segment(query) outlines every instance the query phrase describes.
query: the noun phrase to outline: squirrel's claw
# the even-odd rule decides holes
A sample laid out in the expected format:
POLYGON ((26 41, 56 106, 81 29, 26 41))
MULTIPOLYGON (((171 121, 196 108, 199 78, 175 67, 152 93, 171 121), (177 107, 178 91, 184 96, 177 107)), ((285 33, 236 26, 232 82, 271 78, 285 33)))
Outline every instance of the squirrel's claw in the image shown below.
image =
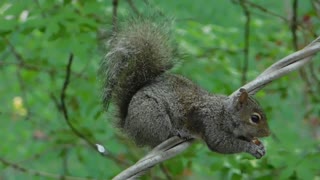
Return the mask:
POLYGON ((262 158, 265 154, 266 153, 264 145, 261 142, 259 145, 252 143, 250 148, 249 149, 249 153, 258 159, 262 158))

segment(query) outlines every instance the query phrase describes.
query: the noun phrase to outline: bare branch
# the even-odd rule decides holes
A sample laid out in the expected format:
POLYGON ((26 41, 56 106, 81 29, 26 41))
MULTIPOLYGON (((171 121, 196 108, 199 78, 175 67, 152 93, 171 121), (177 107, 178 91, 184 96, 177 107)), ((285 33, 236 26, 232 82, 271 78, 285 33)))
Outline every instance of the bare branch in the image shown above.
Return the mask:
MULTIPOLYGON (((263 12, 272 16, 277 17, 287 23, 291 23, 291 20, 290 19, 283 16, 281 16, 281 15, 271 11, 266 8, 263 7, 259 5, 249 1, 250 0, 243 0, 244 2, 250 6, 263 12)), ((301 22, 300 24, 297 20, 296 24, 297 28, 303 29, 304 27, 304 26, 301 22)), ((311 35, 312 34, 315 37, 317 37, 316 33, 311 29, 307 29, 311 35)), ((316 1, 318 0, 313 0, 316 1)))
POLYGON ((163 172, 166 177, 167 180, 172 180, 173 179, 172 176, 168 170, 164 165, 163 163, 160 163, 160 168, 162 172, 163 172))
POLYGON ((290 21, 286 18, 276 13, 271 11, 266 8, 263 7, 259 5, 254 3, 247 0, 243 0, 243 2, 254 8, 255 8, 261 11, 271 15, 279 18, 283 20, 284 21, 288 22, 290 21))
POLYGON ((66 75, 61 92, 60 97, 61 105, 60 103, 61 110, 63 114, 65 120, 67 124, 75 135, 76 135, 87 142, 87 143, 95 149, 96 149, 96 145, 84 135, 74 127, 72 123, 70 121, 68 113, 68 110, 65 104, 66 92, 68 86, 70 81, 71 67, 73 59, 73 54, 71 53, 69 57, 69 59, 66 70, 66 75))
POLYGON ((56 106, 61 109, 62 112, 65 120, 67 124, 75 135, 82 139, 91 147, 97 152, 103 156, 107 157, 118 163, 123 164, 121 165, 126 165, 129 164, 125 161, 121 160, 109 152, 105 151, 107 152, 102 153, 97 150, 97 148, 96 144, 83 134, 77 129, 75 127, 71 122, 69 118, 68 111, 66 105, 65 106, 66 91, 70 81, 71 67, 73 60, 73 54, 71 53, 69 57, 69 60, 66 69, 66 74, 65 81, 64 81, 60 96, 60 101, 61 101, 60 105, 61 106, 56 106))
POLYGON ((152 150, 151 152, 144 157, 134 165, 123 171, 115 177, 112 179, 115 180, 129 179, 131 178, 133 179, 138 177, 142 175, 149 169, 155 165, 161 162, 171 158, 179 154, 188 148, 192 143, 193 139, 187 140, 182 139, 176 136, 175 136, 163 142, 152 150))
POLYGON ((249 62, 249 56, 250 38, 250 28, 251 16, 250 12, 248 8, 244 2, 246 1, 244 0, 240 0, 239 2, 242 8, 246 18, 245 26, 244 39, 245 45, 243 51, 244 51, 243 64, 241 84, 242 84, 246 83, 247 79, 247 74, 249 62))
POLYGON ((313 63, 310 63, 309 67, 310 71, 310 74, 312 78, 316 83, 315 84, 317 87, 317 89, 320 89, 320 80, 318 76, 317 76, 315 71, 315 67, 313 63))
MULTIPOLYGON (((253 95, 254 94, 261 89, 266 85, 274 80, 279 78, 290 72, 291 72, 301 67, 310 61, 315 54, 320 51, 320 36, 303 49, 299 51, 293 53, 278 61, 272 65, 268 68, 255 79, 248 83, 242 87, 241 88, 245 88, 249 93, 253 95)), ((235 96, 238 92, 240 88, 237 91, 233 92, 230 96, 235 96)))
POLYGON ((274 71, 278 70, 295 62, 300 59, 310 56, 318 52, 317 48, 312 47, 314 48, 307 50, 304 49, 311 47, 320 43, 320 36, 317 38, 309 44, 303 49, 294 53, 293 53, 278 61, 273 64, 257 77, 260 77, 274 71))
POLYGON ((116 32, 118 28, 117 21, 117 12, 118 4, 118 0, 114 0, 112 1, 113 9, 112 22, 113 28, 113 32, 116 32))
POLYGON ((60 96, 60 102, 61 100, 60 106, 59 106, 63 114, 65 120, 67 124, 75 135, 76 135, 82 139, 95 149, 96 149, 96 147, 95 143, 91 142, 91 140, 84 135, 74 127, 69 118, 68 111, 68 110, 65 104, 66 95, 66 91, 70 81, 71 67, 73 60, 73 54, 71 53, 69 57, 68 63, 66 69, 66 74, 65 81, 64 81, 60 96))
POLYGON ((56 174, 49 173, 47 172, 31 170, 23 167, 17 164, 15 164, 4 159, 0 157, 0 162, 5 165, 8 166, 9 166, 18 171, 24 172, 34 176, 44 177, 54 179, 74 180, 89 180, 94 178, 85 178, 69 176, 65 176, 56 174))
POLYGON ((132 0, 127 0, 128 3, 131 8, 134 12, 135 14, 139 16, 140 14, 137 8, 134 4, 132 0))
MULTIPOLYGON (((298 50, 298 34, 297 36, 298 29, 298 0, 293 0, 292 3, 291 20, 290 28, 291 30, 292 42, 293 48, 294 50, 298 50)), ((305 83, 304 87, 303 88, 307 95, 309 92, 311 92, 312 86, 309 85, 309 79, 307 75, 307 72, 303 69, 305 68, 301 68, 300 70, 299 68, 299 74, 302 79, 305 83)), ((306 97, 304 94, 303 97, 306 101, 306 97)))
POLYGON ((298 46, 297 31, 298 25, 297 16, 298 2, 297 0, 293 0, 292 14, 291 23, 291 30, 293 41, 294 50, 298 50, 298 46))
POLYGON ((66 91, 69 84, 70 78, 71 67, 73 59, 73 54, 71 53, 69 57, 69 59, 66 70, 66 74, 65 81, 64 81, 60 96, 61 104, 61 108, 65 119, 70 127, 72 127, 71 129, 73 129, 73 127, 70 123, 69 120, 68 112, 66 107, 65 105, 65 101, 66 91))

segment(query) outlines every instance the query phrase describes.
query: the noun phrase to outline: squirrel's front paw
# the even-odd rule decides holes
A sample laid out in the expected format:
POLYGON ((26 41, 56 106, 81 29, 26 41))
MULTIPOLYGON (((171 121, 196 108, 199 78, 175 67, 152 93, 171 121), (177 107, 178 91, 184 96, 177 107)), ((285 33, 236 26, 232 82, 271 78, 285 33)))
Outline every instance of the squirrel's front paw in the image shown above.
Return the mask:
POLYGON ((265 149, 264 145, 261 143, 257 145, 258 144, 250 143, 249 151, 248 151, 251 155, 255 156, 258 160, 259 159, 263 156, 264 156, 266 152, 265 149))

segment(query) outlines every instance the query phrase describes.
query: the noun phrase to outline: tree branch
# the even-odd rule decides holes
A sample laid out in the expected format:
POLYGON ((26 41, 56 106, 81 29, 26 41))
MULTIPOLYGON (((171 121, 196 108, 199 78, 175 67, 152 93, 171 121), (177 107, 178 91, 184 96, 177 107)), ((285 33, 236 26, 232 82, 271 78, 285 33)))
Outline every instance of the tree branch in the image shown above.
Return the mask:
POLYGON ((11 167, 16 170, 19 171, 30 174, 31 175, 36 176, 49 178, 56 179, 73 180, 89 180, 94 178, 85 178, 69 176, 66 176, 55 174, 50 173, 41 171, 37 171, 25 168, 17 164, 15 164, 4 159, 0 157, 0 162, 5 165, 11 167))
POLYGON ((93 142, 87 137, 83 134, 77 129, 75 127, 71 122, 69 118, 68 111, 68 110, 65 104, 66 95, 66 91, 70 81, 71 67, 73 60, 73 54, 71 53, 69 57, 68 63, 66 69, 66 74, 65 81, 64 81, 60 96, 60 102, 61 100, 60 106, 59 106, 63 114, 63 116, 67 124, 74 134, 85 141, 91 147, 97 152, 103 156, 107 157, 118 163, 123 164, 121 165, 126 165, 129 164, 125 161, 119 159, 110 152, 107 151, 103 152, 98 151, 97 146, 97 144, 93 142))
POLYGON ((181 153, 189 147, 192 143, 193 139, 187 140, 182 139, 176 136, 173 137, 168 139, 157 146, 148 154, 139 160, 137 163, 123 171, 115 177, 114 176, 113 180, 132 179, 136 178, 144 174, 147 170, 151 168, 157 164, 173 157, 181 153))
POLYGON ((250 0, 243 0, 243 2, 254 8, 255 8, 263 12, 279 18, 284 21, 288 22, 290 21, 286 18, 276 13, 271 11, 266 8, 263 7, 259 5, 249 1, 250 0))
MULTIPOLYGON (((307 63, 310 62, 312 58, 316 53, 320 51, 320 36, 312 42, 303 49, 299 51, 293 53, 278 61, 273 64, 263 72, 256 78, 242 87, 241 88, 244 88, 252 95, 274 80, 275 80, 283 76, 288 73, 293 71, 301 67, 307 63)), ((237 92, 238 94, 240 87, 239 89, 234 92, 229 96, 232 96, 237 95, 237 92)))
POLYGON ((112 17, 113 33, 114 33, 116 32, 118 28, 117 21, 117 12, 118 4, 118 0, 114 0, 112 1, 113 11, 112 17))
POLYGON ((137 8, 134 4, 132 0, 127 0, 128 3, 131 8, 138 17, 140 14, 137 8))
POLYGON ((69 57, 68 63, 66 69, 66 74, 65 81, 64 81, 60 96, 60 105, 63 116, 67 124, 75 135, 76 135, 87 142, 89 145, 95 149, 96 149, 96 145, 89 139, 74 127, 69 118, 68 111, 68 110, 65 104, 66 95, 66 91, 70 81, 70 77, 71 67, 73 60, 73 54, 71 53, 69 57))
POLYGON ((294 50, 298 50, 298 46, 297 33, 297 29, 298 25, 297 18, 298 1, 297 0, 293 0, 292 14, 291 23, 291 29, 293 45, 294 50))
POLYGON ((250 38, 250 28, 251 16, 250 12, 245 4, 245 0, 240 0, 239 2, 243 10, 244 14, 246 18, 245 26, 244 39, 245 44, 243 49, 244 53, 243 61, 242 74, 241 84, 245 84, 247 80, 247 74, 249 62, 249 56, 250 38))

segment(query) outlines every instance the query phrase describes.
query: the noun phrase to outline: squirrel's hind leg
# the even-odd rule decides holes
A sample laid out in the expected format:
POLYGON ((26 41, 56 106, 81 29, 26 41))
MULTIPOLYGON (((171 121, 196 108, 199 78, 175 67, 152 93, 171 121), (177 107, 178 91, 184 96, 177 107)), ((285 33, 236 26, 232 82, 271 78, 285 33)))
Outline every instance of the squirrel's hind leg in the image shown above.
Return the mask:
POLYGON ((170 121, 170 118, 166 112, 165 107, 162 103, 153 98, 142 93, 137 93, 132 99, 129 105, 128 109, 128 113, 123 127, 125 132, 139 145, 145 145, 149 146, 154 147, 166 140, 171 136, 172 136, 173 128, 170 121))

